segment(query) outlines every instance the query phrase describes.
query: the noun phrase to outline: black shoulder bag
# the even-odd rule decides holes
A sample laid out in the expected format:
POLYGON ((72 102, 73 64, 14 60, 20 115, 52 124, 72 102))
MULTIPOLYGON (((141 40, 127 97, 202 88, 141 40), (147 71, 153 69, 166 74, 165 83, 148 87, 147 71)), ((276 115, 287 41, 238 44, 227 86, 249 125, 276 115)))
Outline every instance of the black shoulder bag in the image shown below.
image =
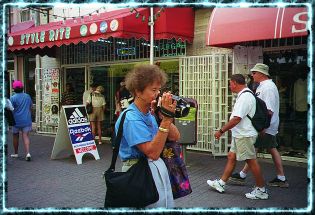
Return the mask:
POLYGON ((114 140, 114 146, 111 164, 108 170, 104 172, 104 176, 107 189, 106 191, 105 202, 104 207, 132 207, 141 208, 149 205, 153 203, 158 201, 159 197, 157 189, 146 157, 141 157, 138 162, 131 167, 127 172, 114 172, 118 153, 123 131, 123 125, 126 115, 129 110, 128 110, 123 113, 119 126, 118 133, 114 140))
POLYGON ((4 115, 5 113, 5 118, 7 121, 9 126, 15 126, 16 124, 15 119, 13 113, 9 108, 5 108, 5 112, 4 115))
POLYGON ((92 93, 90 94, 91 102, 92 103, 88 103, 86 106, 86 110, 88 114, 91 114, 93 112, 92 99, 92 93))

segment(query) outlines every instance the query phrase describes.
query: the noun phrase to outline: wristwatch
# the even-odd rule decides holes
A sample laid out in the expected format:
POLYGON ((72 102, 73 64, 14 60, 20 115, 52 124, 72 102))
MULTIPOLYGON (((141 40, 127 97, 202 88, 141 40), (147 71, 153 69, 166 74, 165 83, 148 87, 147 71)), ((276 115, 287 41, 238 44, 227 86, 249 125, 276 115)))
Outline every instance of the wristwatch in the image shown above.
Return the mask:
POLYGON ((219 130, 219 131, 222 135, 224 133, 222 129, 219 130))

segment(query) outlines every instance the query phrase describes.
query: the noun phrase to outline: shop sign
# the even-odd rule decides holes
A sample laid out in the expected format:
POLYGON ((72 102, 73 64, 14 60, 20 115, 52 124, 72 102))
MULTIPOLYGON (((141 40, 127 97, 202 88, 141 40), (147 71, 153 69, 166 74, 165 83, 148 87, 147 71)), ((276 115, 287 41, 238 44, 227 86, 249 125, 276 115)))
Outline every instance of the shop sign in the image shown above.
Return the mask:
POLYGON ((178 41, 178 42, 169 43, 163 44, 160 45, 160 50, 163 51, 173 51, 177 49, 184 49, 186 48, 186 44, 183 42, 178 41))
POLYGON ((175 42, 163 44, 160 45, 160 51, 162 52, 162 56, 181 56, 185 55, 186 45, 186 43, 184 42, 179 41, 175 42))
POLYGON ((37 32, 32 33, 22 34, 20 38, 20 45, 31 44, 48 42, 61 40, 70 38, 71 28, 72 27, 68 27, 64 28, 61 28, 52 30, 37 32), (46 41, 47 39, 46 35, 48 35, 48 41, 46 41))
POLYGON ((136 51, 135 47, 130 47, 132 48, 124 48, 116 49, 116 52, 118 56, 134 56, 136 55, 136 51))
POLYGON ((84 105, 70 105, 66 106, 62 106, 63 110, 60 115, 60 119, 53 149, 51 157, 53 159, 57 158, 57 155, 64 150, 67 150, 70 154, 71 148, 75 156, 77 164, 82 164, 82 158, 84 154, 89 153, 93 155, 96 160, 100 159, 89 122, 87 113, 84 105))

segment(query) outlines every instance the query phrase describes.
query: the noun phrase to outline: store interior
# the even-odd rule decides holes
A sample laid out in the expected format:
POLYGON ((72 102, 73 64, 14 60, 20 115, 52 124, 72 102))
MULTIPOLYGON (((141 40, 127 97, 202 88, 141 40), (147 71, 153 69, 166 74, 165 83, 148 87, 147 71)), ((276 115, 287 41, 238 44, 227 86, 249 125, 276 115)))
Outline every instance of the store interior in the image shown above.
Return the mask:
POLYGON ((306 153, 310 143, 307 140, 307 112, 309 108, 307 101, 308 90, 307 85, 307 80, 309 69, 307 66, 307 49, 299 49, 297 50, 290 50, 264 53, 264 61, 270 68, 270 73, 271 77, 278 87, 280 100, 280 109, 279 113, 280 119, 279 132, 277 136, 279 147, 279 152, 284 156, 304 158, 308 157, 306 153))

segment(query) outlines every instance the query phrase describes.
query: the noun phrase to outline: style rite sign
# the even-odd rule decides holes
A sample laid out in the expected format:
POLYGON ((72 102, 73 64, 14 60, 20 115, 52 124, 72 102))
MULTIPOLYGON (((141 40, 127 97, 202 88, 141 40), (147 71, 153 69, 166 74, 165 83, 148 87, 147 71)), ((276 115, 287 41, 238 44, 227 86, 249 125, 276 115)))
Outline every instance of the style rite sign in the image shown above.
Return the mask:
POLYGON ((62 28, 54 30, 44 31, 34 33, 26 34, 22 34, 21 37, 20 41, 20 45, 29 44, 41 43, 48 42, 46 41, 45 40, 45 35, 48 34, 49 34, 48 41, 53 42, 52 41, 67 39, 70 39, 71 27, 65 27, 67 28, 62 28))
POLYGON ((110 21, 101 21, 89 23, 76 24, 75 22, 71 23, 66 27, 64 23, 59 25, 61 26, 56 28, 56 25, 50 23, 46 25, 37 26, 26 31, 28 33, 18 32, 13 34, 9 36, 7 41, 9 46, 30 46, 38 44, 46 44, 52 42, 56 43, 60 42, 67 40, 71 40, 75 39, 79 40, 84 37, 93 35, 97 34, 112 33, 118 30, 120 25, 118 20, 114 19, 110 21), (111 28, 107 28, 108 25, 111 28))

